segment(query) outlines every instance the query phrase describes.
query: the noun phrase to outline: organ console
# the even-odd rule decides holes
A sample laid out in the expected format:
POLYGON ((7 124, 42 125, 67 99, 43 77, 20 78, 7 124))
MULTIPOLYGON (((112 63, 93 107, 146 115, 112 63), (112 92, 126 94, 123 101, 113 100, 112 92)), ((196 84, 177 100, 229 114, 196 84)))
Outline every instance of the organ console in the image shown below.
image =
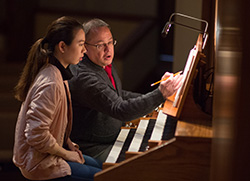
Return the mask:
POLYGON ((130 128, 121 128, 120 133, 104 165, 104 170, 96 174, 94 178, 95 181, 106 180, 194 180, 209 180, 210 168, 210 159, 212 131, 212 127, 211 116, 203 112, 193 99, 193 87, 192 83, 197 73, 197 65, 202 57, 202 37, 200 33, 195 48, 191 52, 189 56, 191 63, 184 71, 184 80, 183 85, 177 93, 165 101, 164 106, 155 111, 150 116, 141 118, 133 123, 137 126, 130 128))

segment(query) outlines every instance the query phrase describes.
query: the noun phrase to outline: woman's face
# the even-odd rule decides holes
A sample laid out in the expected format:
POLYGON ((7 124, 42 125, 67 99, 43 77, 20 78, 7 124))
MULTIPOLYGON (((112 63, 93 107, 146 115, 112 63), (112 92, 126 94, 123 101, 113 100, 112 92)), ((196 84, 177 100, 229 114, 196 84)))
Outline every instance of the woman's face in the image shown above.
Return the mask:
POLYGON ((66 45, 65 43, 64 51, 62 55, 62 61, 61 63, 66 67, 70 64, 76 64, 80 62, 78 61, 81 61, 83 56, 86 51, 85 44, 84 46, 85 40, 85 34, 83 30, 81 29, 77 31, 73 40, 70 45, 66 45))

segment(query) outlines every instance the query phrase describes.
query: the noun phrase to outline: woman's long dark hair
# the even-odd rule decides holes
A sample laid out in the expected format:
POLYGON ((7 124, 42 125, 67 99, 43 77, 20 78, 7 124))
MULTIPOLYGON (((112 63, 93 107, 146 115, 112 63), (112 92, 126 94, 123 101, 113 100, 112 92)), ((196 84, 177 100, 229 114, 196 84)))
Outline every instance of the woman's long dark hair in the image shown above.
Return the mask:
POLYGON ((23 102, 26 98, 28 91, 36 76, 42 67, 48 63, 49 58, 54 52, 55 46, 61 41, 65 42, 65 44, 70 45, 74 38, 76 33, 79 29, 83 29, 82 24, 75 19, 70 17, 61 17, 53 22, 48 26, 47 31, 45 37, 38 40, 33 44, 29 52, 27 60, 20 78, 15 88, 15 98, 18 100, 23 102))

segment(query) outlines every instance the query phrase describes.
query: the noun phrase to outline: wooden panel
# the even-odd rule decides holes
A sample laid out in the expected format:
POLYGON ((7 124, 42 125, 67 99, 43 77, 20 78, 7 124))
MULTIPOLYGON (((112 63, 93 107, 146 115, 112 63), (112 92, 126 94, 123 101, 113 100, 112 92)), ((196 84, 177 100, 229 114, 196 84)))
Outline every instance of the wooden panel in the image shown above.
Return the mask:
POLYGON ((212 125, 211 126, 211 121, 202 121, 200 122, 196 121, 192 123, 193 122, 178 121, 177 124, 175 135, 176 136, 180 136, 195 137, 199 137, 212 138, 213 134, 212 125))
POLYGON ((202 180, 209 180, 210 162, 211 138, 197 138, 181 137, 177 137, 160 146, 154 148, 139 155, 126 160, 115 166, 111 167, 96 174, 94 179, 95 181, 112 180, 117 180, 121 181, 134 180, 140 181, 141 180, 202 180))

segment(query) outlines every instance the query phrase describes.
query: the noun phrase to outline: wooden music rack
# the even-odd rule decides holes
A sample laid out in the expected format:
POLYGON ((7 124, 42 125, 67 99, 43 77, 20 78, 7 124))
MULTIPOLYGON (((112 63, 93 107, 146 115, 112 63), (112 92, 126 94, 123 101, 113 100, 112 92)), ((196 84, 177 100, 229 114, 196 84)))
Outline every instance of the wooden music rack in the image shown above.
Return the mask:
POLYGON ((163 110, 164 113, 178 119, 180 119, 184 112, 186 106, 183 105, 187 104, 190 105, 190 102, 186 100, 188 96, 192 91, 192 82, 197 74, 197 72, 198 72, 196 68, 201 58, 205 57, 202 53, 202 36, 203 35, 199 34, 195 47, 191 50, 183 73, 184 78, 182 87, 179 89, 177 93, 167 99, 165 102, 163 110))

